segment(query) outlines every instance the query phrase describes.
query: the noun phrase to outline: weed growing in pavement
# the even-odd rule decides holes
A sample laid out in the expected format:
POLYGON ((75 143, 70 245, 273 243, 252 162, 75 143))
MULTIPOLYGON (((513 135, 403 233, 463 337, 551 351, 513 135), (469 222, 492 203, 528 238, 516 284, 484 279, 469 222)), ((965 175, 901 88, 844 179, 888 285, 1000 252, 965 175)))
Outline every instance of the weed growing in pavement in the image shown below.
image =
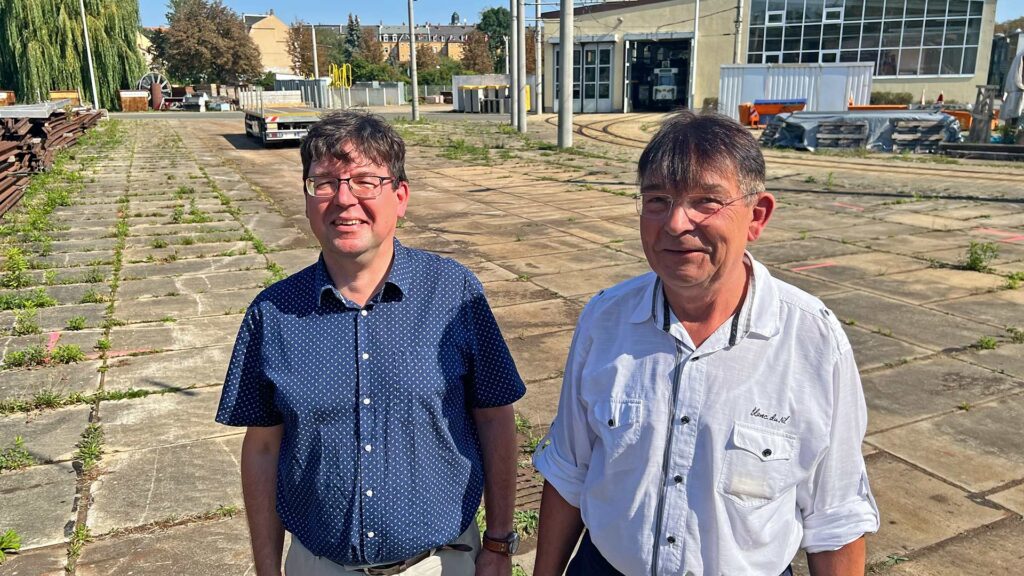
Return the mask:
POLYGON ((18 470, 32 465, 36 463, 34 458, 29 451, 25 448, 23 436, 14 436, 13 445, 0 451, 0 472, 7 470, 18 470))
POLYGON ((65 326, 67 330, 72 331, 78 331, 83 330, 86 326, 87 320, 85 316, 78 315, 68 319, 65 326))
POLYGON ((161 238, 155 238, 150 244, 151 248, 158 249, 164 248, 168 246, 168 242, 161 238))
POLYGON ((512 576, 528 576, 527 571, 518 564, 514 564, 512 567, 512 576))
POLYGON ((30 309, 51 307, 57 305, 57 300, 48 295, 44 288, 38 288, 32 291, 27 292, 0 294, 0 310, 7 310, 30 309))
POLYGON ((231 518, 239 512, 239 508, 234 505, 222 505, 213 511, 214 515, 219 517, 226 518, 231 518))
POLYGON ((983 350, 992 350, 998 348, 998 343, 996 339, 989 336, 985 336, 980 338, 974 345, 975 348, 983 350))
POLYGON ((962 411, 969 411, 972 407, 970 403, 966 401, 964 401, 957 406, 958 409, 962 411))
POLYGON ((448 159, 455 160, 467 160, 473 162, 478 162, 487 163, 489 160, 489 150, 486 148, 467 143, 464 139, 454 139, 449 142, 442 152, 442 156, 448 159))
POLYGON ((179 243, 181 245, 192 245, 196 243, 195 238, 191 236, 186 236, 182 238, 181 239, 179 243))
POLYGON ((1024 282, 1024 272, 1015 272, 1008 275, 1004 287, 1007 289, 1014 290, 1020 287, 1021 283, 1024 282))
POLYGON ((287 274, 281 266, 274 262, 269 262, 266 269, 270 272, 270 276, 264 281, 263 286, 266 287, 279 281, 287 277, 287 274))
POLYGON ((6 250, 5 255, 5 261, 2 266, 3 274, 0 278, 0 287, 14 289, 26 287, 31 283, 31 278, 27 272, 30 267, 29 262, 23 251, 17 247, 11 247, 6 250))
POLYGON ((1015 327, 1007 327, 1006 330, 1009 336, 1012 343, 1019 344, 1024 344, 1024 330, 1019 329, 1015 327))
POLYGON ((185 221, 188 223, 204 223, 209 222, 213 219, 206 212, 198 208, 196 200, 193 196, 189 203, 189 217, 185 221))
POLYGON ((68 545, 67 559, 65 567, 65 571, 69 574, 74 574, 77 562, 83 547, 91 538, 90 529, 84 524, 76 524, 68 545))
POLYGON ((15 321, 12 330, 12 335, 17 336, 23 336, 41 333, 41 330, 38 321, 38 316, 35 308, 27 308, 15 311, 15 321))
POLYGON ((90 268, 90 269, 82 278, 82 283, 100 283, 104 281, 105 275, 99 267, 95 265, 90 268))
POLYGON ((50 359, 53 363, 60 364, 70 364, 79 362, 85 360, 85 354, 78 345, 61 345, 54 348, 50 354, 50 359))
POLYGON ((517 433, 527 435, 531 434, 532 429, 532 425, 526 417, 522 415, 518 412, 514 412, 514 418, 516 431, 517 433))
POLYGON ((539 526, 539 510, 515 510, 513 514, 513 520, 514 530, 523 537, 527 538, 535 534, 539 526))
POLYGON ((78 449, 74 455, 73 459, 82 463, 83 469, 87 471, 93 468, 101 458, 103 453, 103 431, 101 425, 96 423, 90 423, 82 435, 80 440, 77 445, 78 449))
POLYGON ((178 321, 172 316, 168 315, 167 315, 163 317, 159 320, 159 321, 163 323, 174 323, 178 321))
POLYGON ((171 221, 172 223, 179 224, 184 221, 185 211, 184 206, 179 205, 174 208, 172 212, 171 221))
POLYGON ((804 180, 805 183, 816 183, 817 179, 812 175, 808 175, 804 180))
POLYGON ((973 271, 984 272, 989 269, 989 263, 998 256, 998 246, 993 243, 971 241, 967 251, 963 265, 964 269, 973 271))
POLYGON ((46 363, 46 349, 41 345, 33 345, 21 350, 13 350, 6 353, 3 358, 3 369, 11 368, 28 367, 42 365, 46 363))
POLYGON ((193 187, 184 185, 177 188, 174 193, 176 199, 181 200, 187 197, 195 195, 196 191, 193 187))
POLYGON ((834 172, 828 172, 827 176, 823 186, 825 191, 831 191, 834 187, 835 183, 834 172))
POLYGON ((99 339, 98 340, 95 348, 100 351, 108 351, 111 347, 111 342, 108 338, 104 337, 99 339))
POLYGON ((98 292, 97 290, 90 288, 82 297, 79 303, 86 304, 92 303, 93 304, 98 303, 102 303, 106 301, 106 297, 98 292))
POLYGON ((20 550, 21 546, 21 540, 19 534, 12 529, 8 529, 2 534, 0 534, 0 564, 3 564, 6 560, 7 554, 20 550))

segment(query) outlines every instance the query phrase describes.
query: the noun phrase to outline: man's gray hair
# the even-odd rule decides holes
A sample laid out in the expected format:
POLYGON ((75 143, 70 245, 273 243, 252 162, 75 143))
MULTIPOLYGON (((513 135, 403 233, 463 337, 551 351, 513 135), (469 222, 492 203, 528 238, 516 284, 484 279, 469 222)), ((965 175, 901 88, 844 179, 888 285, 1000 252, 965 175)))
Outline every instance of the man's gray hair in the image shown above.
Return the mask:
MULTIPOLYGON (((722 176, 735 175, 744 194, 757 194, 765 191, 765 162, 757 142, 747 129, 726 116, 715 113, 696 113, 689 111, 682 111, 666 119, 659 130, 643 151, 638 162, 638 181, 641 188, 653 186, 667 190, 694 190, 701 182, 702 176, 710 172, 722 176)), ((747 200, 753 202, 753 196, 747 200)))
POLYGON ((381 117, 367 112, 351 110, 328 114, 310 128, 302 143, 300 151, 303 167, 303 180, 308 179, 311 163, 330 157, 346 164, 352 163, 352 159, 345 151, 345 145, 349 144, 367 160, 387 168, 393 180, 391 185, 396 189, 400 182, 406 182, 407 178, 404 165, 405 155, 405 145, 403 140, 390 124, 381 117))

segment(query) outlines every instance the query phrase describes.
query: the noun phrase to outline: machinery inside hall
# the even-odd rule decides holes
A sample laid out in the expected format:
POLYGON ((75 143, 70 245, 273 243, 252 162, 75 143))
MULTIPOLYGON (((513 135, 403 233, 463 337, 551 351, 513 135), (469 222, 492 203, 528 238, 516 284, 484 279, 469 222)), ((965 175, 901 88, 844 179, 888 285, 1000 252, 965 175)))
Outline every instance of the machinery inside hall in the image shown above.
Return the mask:
POLYGON ((629 109, 633 111, 650 111, 669 110, 686 106, 689 92, 688 80, 689 70, 690 40, 673 40, 671 41, 639 41, 631 45, 628 53, 629 109))

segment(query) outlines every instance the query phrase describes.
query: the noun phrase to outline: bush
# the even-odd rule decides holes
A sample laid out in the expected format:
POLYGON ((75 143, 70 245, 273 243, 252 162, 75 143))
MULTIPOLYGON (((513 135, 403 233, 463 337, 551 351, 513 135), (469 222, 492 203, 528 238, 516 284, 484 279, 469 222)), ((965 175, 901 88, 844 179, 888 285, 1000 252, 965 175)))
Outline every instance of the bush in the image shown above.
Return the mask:
POLYGON ((53 362, 59 364, 69 364, 79 362, 85 360, 85 354, 78 345, 63 345, 61 346, 56 346, 53 350, 50 357, 53 362))
POLYGON ((870 104, 887 105, 909 105, 915 101, 914 94, 907 92, 898 92, 876 91, 871 93, 870 104))

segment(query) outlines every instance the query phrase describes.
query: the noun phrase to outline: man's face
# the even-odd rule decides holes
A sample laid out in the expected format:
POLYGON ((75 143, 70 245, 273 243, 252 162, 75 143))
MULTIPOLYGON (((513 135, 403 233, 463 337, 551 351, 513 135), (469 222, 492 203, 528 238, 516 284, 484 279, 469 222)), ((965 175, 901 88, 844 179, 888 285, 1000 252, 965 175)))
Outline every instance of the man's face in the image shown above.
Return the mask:
MULTIPOLYGON (((396 190, 389 179, 382 184, 379 197, 372 199, 360 199, 355 197, 347 185, 340 184, 338 193, 329 198, 316 198, 305 194, 306 212, 312 231, 318 240, 326 257, 368 263, 372 262, 381 245, 392 242, 399 217, 404 216, 408 200, 408 185, 402 181, 396 190)), ((346 178, 363 175, 392 177, 386 167, 371 162, 346 142, 345 149, 352 163, 346 164, 332 157, 313 161, 309 170, 309 177, 323 177, 346 178)))
POLYGON ((667 286, 678 291, 690 289, 717 290, 723 280, 733 280, 742 276, 743 254, 748 242, 757 239, 769 219, 775 199, 767 193, 754 197, 744 197, 735 173, 730 170, 723 174, 704 173, 701 178, 701 185, 693 190, 666 190, 654 185, 646 185, 641 194, 666 194, 673 198, 672 208, 664 217, 656 218, 640 216, 641 241, 649 264, 667 286), (720 207, 715 211, 707 210, 706 206, 720 207))

